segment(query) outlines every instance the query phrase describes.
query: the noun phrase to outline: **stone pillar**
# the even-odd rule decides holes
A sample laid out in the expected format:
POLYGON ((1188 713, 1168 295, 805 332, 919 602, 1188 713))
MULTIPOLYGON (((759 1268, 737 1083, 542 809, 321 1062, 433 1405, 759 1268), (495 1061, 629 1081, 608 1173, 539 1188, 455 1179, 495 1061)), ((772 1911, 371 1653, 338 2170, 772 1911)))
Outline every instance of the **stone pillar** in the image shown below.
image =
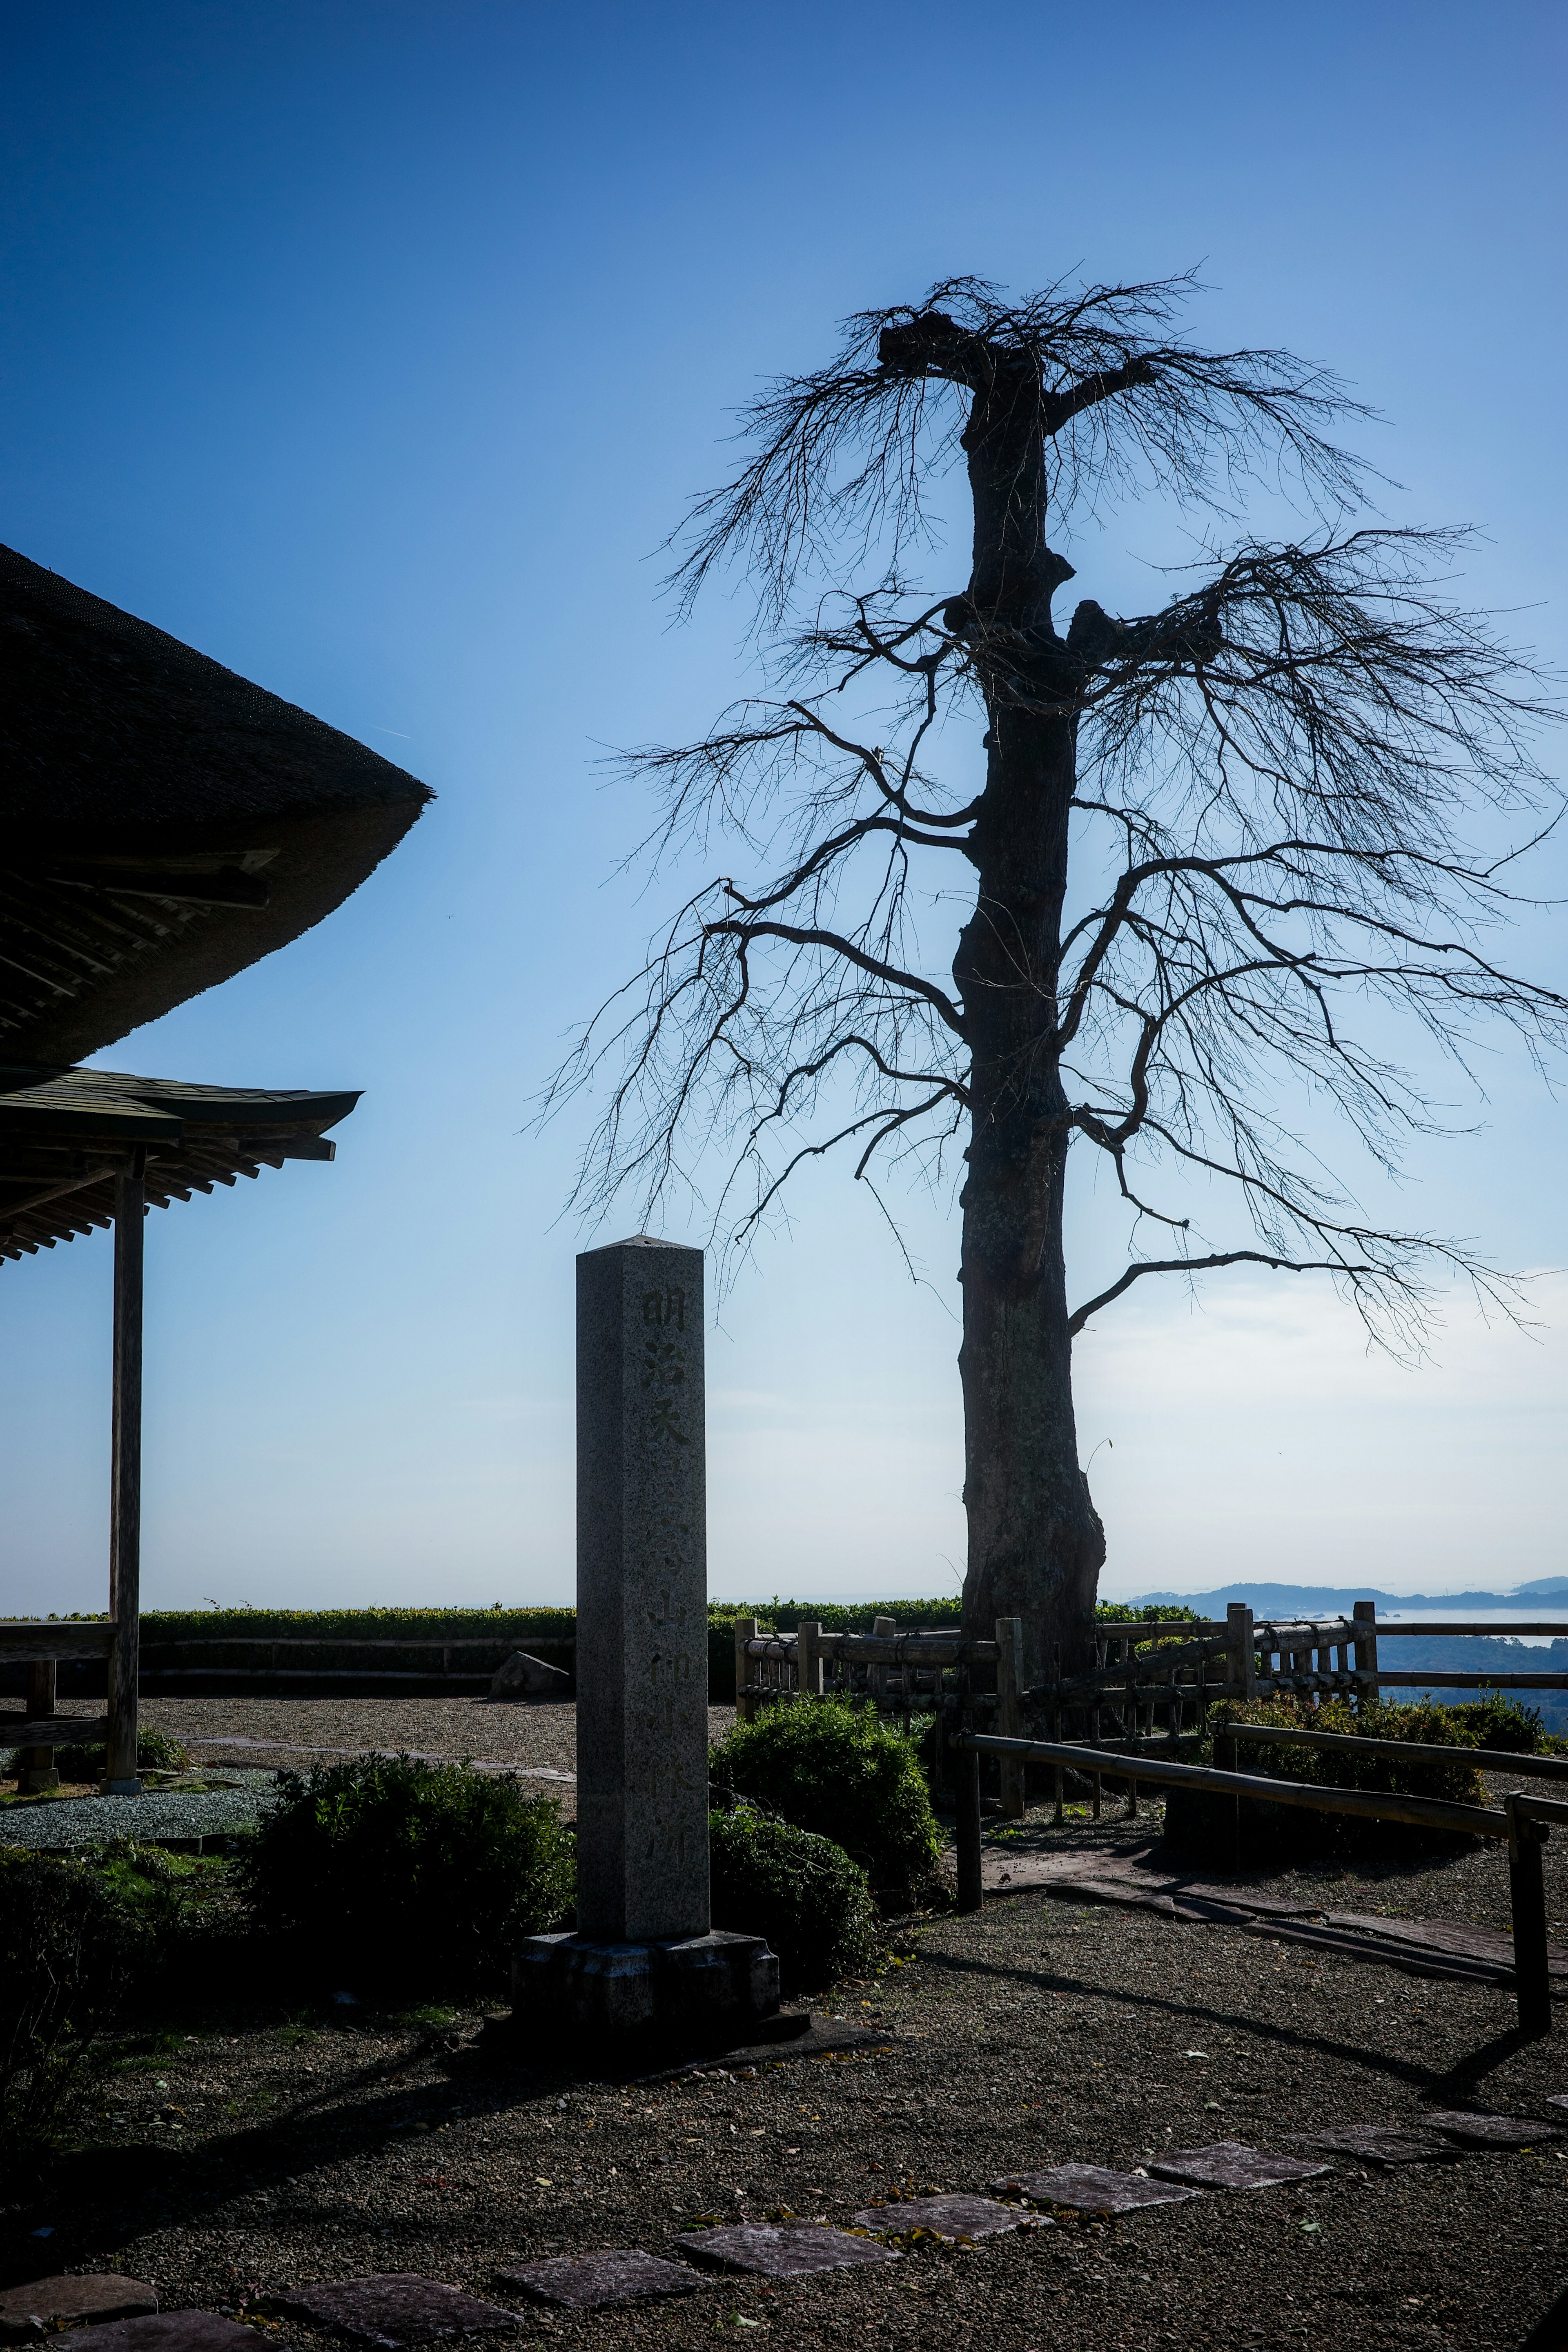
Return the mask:
POLYGON ((578 1931, 529 1938, 512 1965, 517 2024, 598 2030, 660 2026, 733 2035, 736 2026, 773 2015, 778 2006, 778 1962, 762 1937, 710 1929, 708 1814, 708 1647, 705 1505, 703 1259, 701 1252, 641 1236, 582 1255, 577 1261, 578 1618, 577 1646, 578 1931))
POLYGON ((579 1933, 599 1938, 640 1940, 703 1936, 710 1927, 707 1806, 708 1768, 703 1254, 641 1237, 584 1254, 577 1262, 577 1688, 579 1933))

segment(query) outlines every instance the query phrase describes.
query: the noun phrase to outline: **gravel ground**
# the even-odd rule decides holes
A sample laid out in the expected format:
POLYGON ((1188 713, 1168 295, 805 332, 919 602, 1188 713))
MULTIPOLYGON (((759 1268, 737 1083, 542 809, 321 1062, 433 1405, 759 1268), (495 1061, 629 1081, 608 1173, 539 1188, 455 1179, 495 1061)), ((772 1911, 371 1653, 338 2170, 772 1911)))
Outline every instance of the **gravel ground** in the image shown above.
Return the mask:
MULTIPOLYGON (((502 1705, 474 1697, 398 1697, 312 1698, 248 1697, 153 1698, 142 1701, 143 1722, 189 1745, 201 1760, 225 1764, 248 1758, 246 1748, 204 1744, 212 1741, 254 1740, 269 1744, 256 1755, 257 1762, 303 1767, 330 1758, 330 1751, 405 1750, 506 1764, 545 1781, 565 1775, 557 1790, 564 1813, 574 1814, 575 1703, 547 1700, 502 1705)), ((720 1738, 733 1720, 732 1706, 710 1708, 710 1737, 720 1738)))
MULTIPOLYGON (((898 2189, 981 2189, 1002 2171, 1077 2159, 1131 2168, 1160 2151, 1229 2137, 1268 2147, 1325 2123, 1415 2121, 1425 2103, 1531 2109, 1568 2085, 1563 2038, 1521 2045, 1505 1992, 1274 1944, 1266 1937, 1028 1894, 992 1900, 980 1916, 901 1923, 882 1977, 841 1987, 818 2007, 884 2028, 886 2050, 644 2085, 564 2074, 552 2050, 492 2056, 461 2018, 453 2049, 418 2020, 328 2005, 303 2014, 226 2006, 222 1984, 192 1986, 187 2033, 144 2047, 116 2077, 102 2152, 79 2158, 38 2198, 0 2218, 0 2252, 15 2279, 61 2268, 115 2268, 154 2281, 165 2305, 233 2306, 312 2279, 407 2269, 497 2298, 497 2273, 529 2256, 626 2245, 666 2253, 682 2228, 791 2211, 836 2222, 898 2189)), ((718 2328, 747 2325, 828 2348, 868 2336, 931 2352, 1087 2352, 1170 2344, 1365 2352, 1369 2345, 1512 2352, 1568 2283, 1567 2142, 1380 2175, 1349 2164, 1297 2189, 1204 2198, 1103 2226, 1069 2223, 952 2251, 912 2244, 895 2266, 777 2284, 715 2282, 678 2304, 579 2315, 525 2309, 523 2340, 618 2352, 662 2345, 693 2352, 718 2328)), ((1266 1883, 1397 1913, 1498 1920, 1506 1916, 1506 1870, 1496 1852, 1423 1870, 1284 1873, 1266 1883)), ((1127 1846, 1151 1823, 1051 1830, 1037 1819, 1010 1845, 1127 1846)), ((1550 1909, 1561 1919, 1568 1889, 1563 1840, 1548 1848, 1550 1909)), ((304 2352, 328 2345, 292 2319, 268 2333, 304 2352)), ((182 1715, 226 1702, 159 1702, 182 1715)), ((501 1718, 537 1727, 544 1709, 501 1718)))
MULTIPOLYGON (((554 1788, 565 1815, 575 1816, 575 1703, 546 1700, 504 1705, 469 1696, 322 1698, 230 1696, 142 1698, 141 1722, 189 1746, 195 1759, 226 1770, 247 1764, 304 1769, 339 1755, 377 1750, 471 1759, 508 1766, 554 1788)), ((733 1721, 732 1706, 710 1707, 710 1738, 721 1738, 733 1721)), ((101 1719, 102 1702, 63 1701, 58 1712, 101 1719)))
POLYGON ((88 1846, 113 1838, 133 1837, 154 1843, 188 1843, 249 1828, 275 1785, 271 1771, 227 1775, 243 1785, 208 1792, 173 1790, 147 1790, 139 1798, 94 1796, 9 1805, 0 1810, 0 1843, 56 1852, 88 1846))

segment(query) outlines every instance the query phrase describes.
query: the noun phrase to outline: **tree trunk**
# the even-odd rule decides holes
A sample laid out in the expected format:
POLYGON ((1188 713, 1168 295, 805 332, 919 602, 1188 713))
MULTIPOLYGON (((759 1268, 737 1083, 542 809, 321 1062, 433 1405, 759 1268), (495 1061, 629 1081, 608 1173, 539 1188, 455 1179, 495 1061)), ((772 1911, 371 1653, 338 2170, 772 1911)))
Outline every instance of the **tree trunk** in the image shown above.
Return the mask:
POLYGON ((1068 1667, 1079 1662, 1106 1545, 1078 1458, 1062 1228, 1068 1131, 1059 1066, 1056 995, 1076 758, 1076 722, 1061 709, 1077 670, 1050 618, 1050 595, 1071 571, 1045 543, 1046 482, 1037 379, 998 368, 976 392, 965 440, 975 514, 974 565, 969 590, 955 614, 986 684, 990 717, 987 779, 973 836, 980 879, 975 908, 952 965, 972 1050, 973 1121, 963 1207, 963 1339, 960 1358, 965 1415, 968 1556, 963 1622, 973 1635, 989 1634, 998 1614, 1023 1618, 1026 1681, 1049 1674, 1057 1649, 1068 1667))

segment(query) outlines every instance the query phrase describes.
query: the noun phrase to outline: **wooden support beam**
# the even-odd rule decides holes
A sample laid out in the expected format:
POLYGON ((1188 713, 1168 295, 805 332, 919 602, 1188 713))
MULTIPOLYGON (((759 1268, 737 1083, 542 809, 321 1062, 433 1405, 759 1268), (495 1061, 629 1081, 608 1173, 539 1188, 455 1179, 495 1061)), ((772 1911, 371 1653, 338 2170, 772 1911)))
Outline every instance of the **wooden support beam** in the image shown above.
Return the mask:
POLYGON ((35 1716, 30 1706, 26 1716, 17 1716, 0 1711, 0 1746, 21 1745, 25 1750, 50 1749, 60 1745, 104 1743, 109 1734, 108 1717, 88 1717, 54 1714, 35 1716))
POLYGON ((138 1145, 116 1177, 113 1312, 112 1439, 110 1608, 117 1628, 108 1672, 108 1749, 105 1793, 140 1795, 142 1785, 137 1774, 143 1278, 146 1150, 138 1145))
MULTIPOLYGON (((40 1794, 59 1785, 51 1744, 42 1740, 27 1740, 18 1759, 18 1794, 40 1794)), ((57 1668, 54 1657, 31 1661, 26 1672, 26 1712, 29 1718, 53 1717, 57 1704, 57 1668)))
POLYGON ((108 1656, 112 1649, 114 1631, 113 1622, 106 1621, 0 1621, 0 1663, 31 1663, 41 1660, 89 1660, 108 1656))

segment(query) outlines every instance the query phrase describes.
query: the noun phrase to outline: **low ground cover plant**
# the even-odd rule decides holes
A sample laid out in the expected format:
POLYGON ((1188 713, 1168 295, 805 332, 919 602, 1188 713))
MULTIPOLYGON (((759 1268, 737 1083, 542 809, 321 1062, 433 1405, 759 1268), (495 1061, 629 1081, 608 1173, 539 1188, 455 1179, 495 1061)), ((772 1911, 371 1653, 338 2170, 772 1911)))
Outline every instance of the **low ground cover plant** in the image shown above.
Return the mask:
POLYGON ((763 1935, 779 1959, 785 1991, 812 1990, 869 1965, 877 1947, 879 1916, 864 1871, 834 1841, 742 1805, 710 1815, 712 1915, 714 1927, 763 1935))
POLYGON ((900 1905, 931 1900, 940 1888, 941 1837, 914 1744, 898 1727, 841 1700, 805 1696, 770 1706, 752 1724, 738 1724, 712 1751, 710 1768, 715 1783, 799 1828, 830 1839, 862 1867, 879 1901, 900 1905))
POLYGON ((279 1777, 279 1794, 237 1856, 235 1874, 258 1927, 295 1931, 303 1946, 351 1986, 455 1992, 504 1988, 512 1951, 522 1937, 569 1924, 574 1895, 575 1859, 573 1833, 553 1799, 526 1795, 514 1778, 479 1773, 468 1764, 430 1764, 413 1759, 370 1756, 279 1777))

